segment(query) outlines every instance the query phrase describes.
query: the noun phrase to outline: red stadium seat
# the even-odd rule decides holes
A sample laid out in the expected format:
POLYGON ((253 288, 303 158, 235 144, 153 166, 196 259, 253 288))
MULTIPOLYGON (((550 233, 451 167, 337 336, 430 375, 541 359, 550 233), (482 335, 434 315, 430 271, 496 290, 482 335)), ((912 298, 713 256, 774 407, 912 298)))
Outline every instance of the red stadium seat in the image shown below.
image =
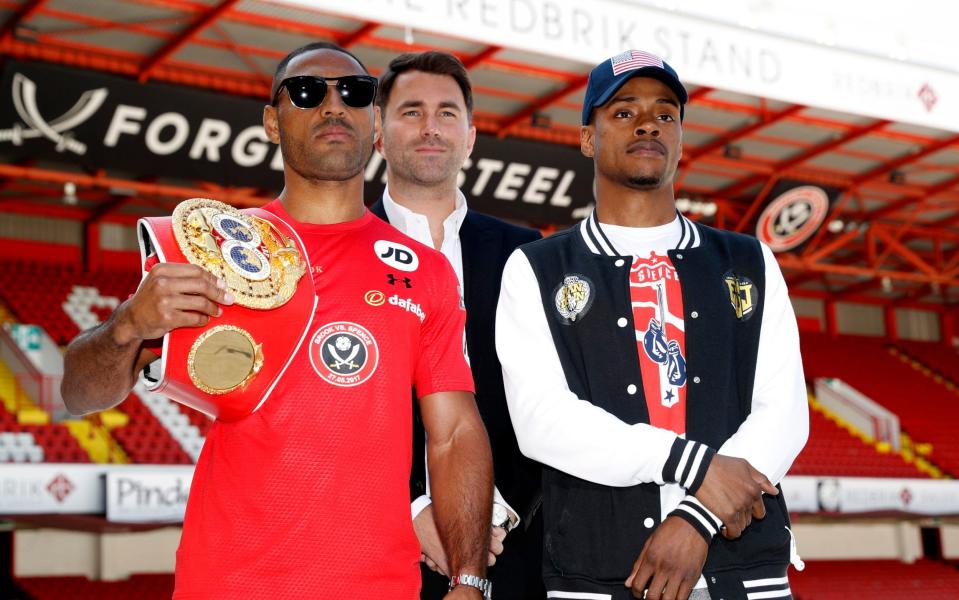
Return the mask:
MULTIPOLYGON (((33 434, 37 444, 44 450, 44 462, 54 462, 87 463, 91 462, 90 457, 64 425, 53 424, 45 425, 30 425, 20 426, 20 430, 33 434)), ((8 427, 4 430, 11 431, 8 427)))
POLYGON ((930 443, 933 449, 928 459, 941 469, 954 477, 959 475, 959 443, 952 425, 959 416, 959 398, 945 387, 907 364, 891 353, 885 342, 881 339, 856 336, 842 336, 834 338, 818 333, 801 333, 801 339, 805 376, 811 381, 819 377, 837 377, 898 415, 902 430, 918 443, 930 443))
POLYGON ((927 367, 936 375, 940 376, 950 383, 954 385, 959 385, 959 351, 951 345, 937 342, 903 341, 895 342, 896 347, 905 354, 927 367))
POLYGON ((135 394, 130 394, 126 400, 116 408, 129 415, 129 424, 113 429, 112 435, 124 450, 132 462, 144 464, 193 464, 191 458, 169 432, 135 394))
POLYGON ((174 579, 172 574, 136 574, 124 581, 93 581, 77 576, 27 577, 16 578, 16 583, 34 600, 57 600, 68 598, 75 600, 122 600, 126 599, 149 600, 169 599, 173 594, 174 579))
POLYGON ((789 472, 792 475, 805 475, 878 477, 927 478, 927 474, 917 469, 914 465, 903 460, 900 455, 892 453, 886 454, 879 453, 874 447, 862 441, 816 410, 810 408, 810 434, 806 446, 797 458, 789 472))
POLYGON ((877 600, 899 600, 904 598, 953 600, 959 597, 959 570, 949 565, 923 558, 912 565, 891 560, 859 560, 807 561, 804 572, 791 571, 790 576, 793 595, 796 600, 848 600, 854 598, 877 600))
MULTIPOLYGON (((16 261, 1 261, 0 266, 0 277, 4 281, 14 281, 18 284, 0 286, 0 299, 20 322, 41 325, 58 344, 67 344, 81 329, 65 310, 64 306, 76 286, 94 288, 98 297, 105 298, 111 297, 122 301, 137 288, 140 276, 136 270, 105 270, 85 272, 74 266, 16 261)), ((109 314, 110 309, 94 306, 89 309, 102 318, 109 314)))

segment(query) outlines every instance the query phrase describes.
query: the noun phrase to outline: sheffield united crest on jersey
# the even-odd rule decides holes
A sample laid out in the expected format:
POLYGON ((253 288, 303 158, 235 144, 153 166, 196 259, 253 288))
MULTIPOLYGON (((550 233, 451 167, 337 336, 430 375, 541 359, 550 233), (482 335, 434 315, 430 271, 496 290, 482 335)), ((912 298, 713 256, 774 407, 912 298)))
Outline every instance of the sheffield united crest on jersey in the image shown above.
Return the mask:
POLYGON ((554 304, 563 324, 570 324, 586 314, 592 303, 592 287, 590 281, 582 275, 566 275, 554 293, 554 304))
POLYGON ((334 322, 321 327, 313 336, 310 346, 310 361, 319 376, 331 384, 343 387, 352 387, 364 383, 376 370, 379 356, 378 347, 372 334, 365 328, 355 323, 343 322, 334 322))

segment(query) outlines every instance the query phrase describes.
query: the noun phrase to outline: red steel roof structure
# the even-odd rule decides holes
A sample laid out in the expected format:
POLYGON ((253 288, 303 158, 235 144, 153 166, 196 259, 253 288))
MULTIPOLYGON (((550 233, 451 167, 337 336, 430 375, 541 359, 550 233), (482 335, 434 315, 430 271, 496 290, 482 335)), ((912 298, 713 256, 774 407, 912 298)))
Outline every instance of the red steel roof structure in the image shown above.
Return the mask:
MULTIPOLYGON (((690 86, 691 99, 684 125, 684 157, 676 184, 677 196, 716 204, 715 213, 689 215, 719 227, 753 232, 755 220, 778 181, 791 178, 840 190, 824 226, 802 250, 778 255, 794 295, 953 311, 959 292, 959 134, 744 95, 718 89, 690 86)), ((315 40, 332 40, 354 51, 376 75, 396 53, 440 48, 458 55, 468 67, 475 85, 477 129, 495 136, 525 138, 544 143, 579 146, 578 116, 589 65, 469 41, 455 36, 428 34, 262 0, 0 0, 0 55, 113 73, 143 82, 160 81, 262 99, 268 98, 273 67, 290 49, 315 40)), ((0 206, 5 212, 73 218, 89 224, 104 221, 130 223, 143 214, 168 212, 176 201, 188 196, 211 195, 240 206, 259 204, 270 197, 266 190, 221 186, 205 182, 130 178, 106 165, 94 172, 82 172, 53 163, 30 160, 0 165, 0 206), (78 203, 66 206, 61 200, 64 182, 76 183, 78 203), (110 191, 119 188, 134 192, 118 196, 110 191)))

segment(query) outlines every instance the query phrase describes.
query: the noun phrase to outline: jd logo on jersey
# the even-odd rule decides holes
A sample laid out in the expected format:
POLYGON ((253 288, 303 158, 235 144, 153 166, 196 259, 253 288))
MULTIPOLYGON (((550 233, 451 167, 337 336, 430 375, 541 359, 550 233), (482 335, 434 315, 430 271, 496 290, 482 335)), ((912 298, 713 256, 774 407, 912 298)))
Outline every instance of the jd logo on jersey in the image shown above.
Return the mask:
POLYGON ((414 251, 408 247, 399 243, 385 240, 379 240, 374 243, 374 251, 379 259, 384 263, 389 266, 404 272, 414 272, 418 267, 418 258, 414 251))
POLYGON ((754 312, 756 305, 756 296, 757 292, 755 284, 749 279, 739 275, 729 270, 724 276, 724 281, 728 290, 730 302, 738 320, 745 321, 749 319, 754 312))

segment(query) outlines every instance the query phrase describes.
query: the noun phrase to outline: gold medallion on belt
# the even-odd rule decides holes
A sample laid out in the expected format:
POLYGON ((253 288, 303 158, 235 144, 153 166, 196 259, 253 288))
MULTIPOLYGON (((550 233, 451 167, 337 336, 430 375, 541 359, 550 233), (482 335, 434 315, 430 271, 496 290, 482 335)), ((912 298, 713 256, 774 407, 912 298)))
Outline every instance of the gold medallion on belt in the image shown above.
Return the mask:
POLYGON ((262 344, 258 344, 246 330, 232 325, 219 325, 201 334, 193 344, 188 356, 188 373, 192 382, 201 390, 212 395, 224 394, 237 389, 243 389, 262 369, 264 361, 262 344))
POLYGON ((294 295, 297 283, 305 272, 305 263, 295 244, 269 221, 247 214, 217 200, 196 198, 180 203, 173 212, 173 228, 176 241, 188 261, 223 279, 238 305, 255 309, 273 309, 283 305, 294 295))

